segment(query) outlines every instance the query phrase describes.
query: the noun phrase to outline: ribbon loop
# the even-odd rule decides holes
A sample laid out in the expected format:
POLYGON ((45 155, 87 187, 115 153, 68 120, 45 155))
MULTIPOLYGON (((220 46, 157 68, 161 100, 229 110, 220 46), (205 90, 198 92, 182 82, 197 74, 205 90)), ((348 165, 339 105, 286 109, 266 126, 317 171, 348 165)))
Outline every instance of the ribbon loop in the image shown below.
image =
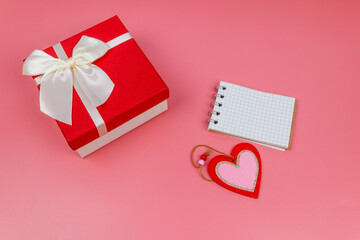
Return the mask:
POLYGON ((34 50, 24 62, 23 66, 23 70, 22 75, 33 76, 41 75, 43 74, 52 72, 60 68, 61 68, 62 64, 63 61, 59 59, 54 58, 48 54, 43 51, 39 50, 34 50))
POLYGON ((81 38, 74 48, 72 57, 77 64, 82 65, 87 65, 102 57, 110 48, 107 44, 98 39, 86 36, 82 36, 81 38))

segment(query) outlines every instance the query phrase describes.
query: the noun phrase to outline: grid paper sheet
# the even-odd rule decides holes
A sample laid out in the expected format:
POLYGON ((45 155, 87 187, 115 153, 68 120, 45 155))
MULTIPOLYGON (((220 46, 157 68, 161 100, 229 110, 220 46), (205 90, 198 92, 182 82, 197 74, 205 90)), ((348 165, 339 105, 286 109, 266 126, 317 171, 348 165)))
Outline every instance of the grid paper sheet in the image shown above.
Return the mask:
POLYGON ((296 99, 291 97, 283 96, 275 94, 263 92, 247 88, 237 85, 221 81, 216 100, 216 104, 208 128, 210 130, 219 132, 225 134, 279 148, 288 149, 289 147, 294 111, 296 99), (217 105, 221 102, 221 106, 217 105), (219 115, 216 114, 218 111, 219 115))

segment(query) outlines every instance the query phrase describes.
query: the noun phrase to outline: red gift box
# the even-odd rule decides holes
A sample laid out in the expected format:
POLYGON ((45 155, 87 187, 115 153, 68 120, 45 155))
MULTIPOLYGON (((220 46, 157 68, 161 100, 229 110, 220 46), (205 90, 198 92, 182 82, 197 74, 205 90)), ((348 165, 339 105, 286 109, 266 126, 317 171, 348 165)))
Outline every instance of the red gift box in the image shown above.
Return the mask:
MULTIPOLYGON (((96 108, 103 120, 108 132, 102 135, 100 130, 95 124, 79 95, 77 91, 73 91, 72 121, 72 125, 57 121, 62 132, 70 147, 75 150, 83 157, 154 117, 167 109, 167 100, 169 96, 169 89, 139 47, 133 38, 131 38, 112 48, 102 57, 95 61, 94 64, 102 69, 110 78, 115 85, 113 90, 110 96, 105 103, 96 108)), ((62 47, 68 58, 72 56, 73 49, 80 39, 84 35, 98 39, 106 43, 128 32, 118 17, 115 16, 90 28, 65 40, 60 42, 62 47)), ((43 51, 55 58, 58 58, 54 47, 49 47, 43 51)))

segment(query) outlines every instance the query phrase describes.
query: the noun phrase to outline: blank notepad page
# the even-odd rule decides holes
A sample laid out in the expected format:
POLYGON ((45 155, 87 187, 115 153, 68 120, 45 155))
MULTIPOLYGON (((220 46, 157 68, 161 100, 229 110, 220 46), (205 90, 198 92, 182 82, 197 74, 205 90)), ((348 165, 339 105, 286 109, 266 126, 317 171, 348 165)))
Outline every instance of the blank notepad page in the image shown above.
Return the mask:
POLYGON ((208 129, 214 131, 244 139, 280 148, 287 149, 289 148, 296 99, 291 97, 283 96, 275 94, 263 92, 251 89, 225 82, 220 82, 217 96, 210 123, 208 129))

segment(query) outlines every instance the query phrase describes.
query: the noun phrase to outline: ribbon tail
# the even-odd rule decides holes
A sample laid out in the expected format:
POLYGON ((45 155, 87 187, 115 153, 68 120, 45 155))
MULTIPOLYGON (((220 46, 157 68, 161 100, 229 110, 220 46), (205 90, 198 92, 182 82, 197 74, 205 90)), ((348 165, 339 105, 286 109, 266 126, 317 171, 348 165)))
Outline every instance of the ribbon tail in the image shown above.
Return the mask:
POLYGON ((67 124, 72 125, 72 115, 73 93, 73 78, 71 70, 67 68, 65 68, 43 76, 41 80, 40 93, 40 108, 42 112, 55 119, 59 121, 67 124))
POLYGON ((84 92, 87 96, 91 103, 96 107, 101 105, 106 102, 113 90, 114 84, 107 74, 100 68, 95 65, 91 64, 87 65, 76 66, 72 71, 74 77, 74 81, 77 81, 84 92))

